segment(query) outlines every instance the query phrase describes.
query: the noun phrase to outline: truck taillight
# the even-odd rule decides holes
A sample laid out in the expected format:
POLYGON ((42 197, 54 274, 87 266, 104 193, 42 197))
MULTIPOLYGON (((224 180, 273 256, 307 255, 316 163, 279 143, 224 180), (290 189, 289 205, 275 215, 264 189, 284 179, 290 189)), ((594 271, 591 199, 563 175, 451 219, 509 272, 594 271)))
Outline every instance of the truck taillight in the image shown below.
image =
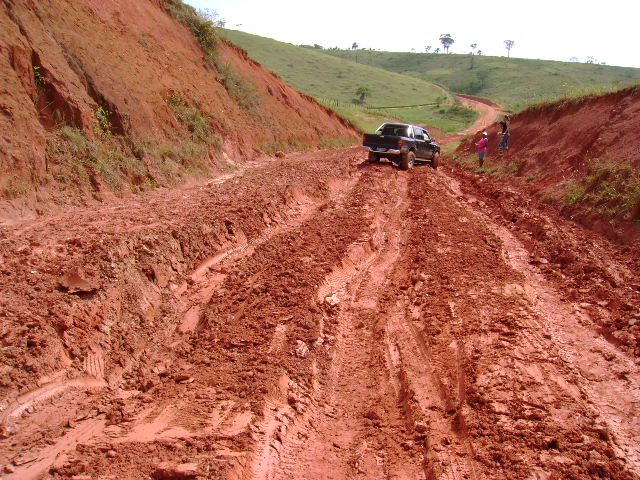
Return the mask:
POLYGON ((400 148, 401 148, 403 144, 403 140, 401 138, 400 140, 398 140, 397 144, 399 149, 400 148))
POLYGON ((363 133, 362 142, 363 146, 365 143, 365 136, 363 133))

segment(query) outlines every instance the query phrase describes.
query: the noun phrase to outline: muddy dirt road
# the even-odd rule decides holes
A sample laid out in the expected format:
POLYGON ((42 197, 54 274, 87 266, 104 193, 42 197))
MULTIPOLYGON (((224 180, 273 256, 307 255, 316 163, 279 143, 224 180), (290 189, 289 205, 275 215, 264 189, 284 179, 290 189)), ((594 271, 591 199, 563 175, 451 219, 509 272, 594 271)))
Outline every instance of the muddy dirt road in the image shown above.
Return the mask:
POLYGON ((405 173, 386 163, 367 165, 364 153, 356 148, 300 154, 262 162, 208 184, 105 205, 101 210, 83 210, 1 230, 2 379, 0 462, 2 478, 153 479, 535 479, 640 478, 640 377, 635 339, 640 323, 640 277, 635 249, 616 247, 570 223, 516 191, 446 166, 436 171, 424 165, 405 173))

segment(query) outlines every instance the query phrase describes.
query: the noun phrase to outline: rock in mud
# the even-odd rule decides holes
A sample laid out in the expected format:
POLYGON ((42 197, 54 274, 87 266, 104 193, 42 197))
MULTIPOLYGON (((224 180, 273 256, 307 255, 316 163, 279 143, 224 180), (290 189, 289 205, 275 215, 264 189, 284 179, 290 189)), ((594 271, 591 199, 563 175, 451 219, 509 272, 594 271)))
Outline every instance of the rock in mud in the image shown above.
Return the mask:
POLYGON ((296 355, 300 358, 305 358, 309 352, 309 349, 306 343, 300 340, 297 340, 297 343, 295 351, 296 355))
POLYGON ((415 431, 418 433, 426 433, 428 429, 426 423, 420 421, 416 421, 414 427, 415 431))
POLYGON ((186 383, 190 383, 194 381, 193 377, 187 374, 183 373, 179 374, 174 375, 174 382, 182 384, 186 383))
POLYGON ((325 298, 325 302, 329 304, 330 305, 334 306, 340 303, 340 301, 337 295, 337 293, 334 293, 334 294, 325 298))
POLYGON ((97 290, 97 287, 91 282, 82 277, 77 269, 73 269, 64 274, 60 281, 60 285, 70 293, 89 293, 97 290))
POLYGON ((169 462, 165 462, 157 465, 152 475, 153 480, 187 480, 196 479, 200 474, 199 468, 197 463, 192 463, 174 464, 169 462))
POLYGON ((547 264, 549 263, 547 259, 540 257, 533 257, 530 261, 531 264, 547 264))

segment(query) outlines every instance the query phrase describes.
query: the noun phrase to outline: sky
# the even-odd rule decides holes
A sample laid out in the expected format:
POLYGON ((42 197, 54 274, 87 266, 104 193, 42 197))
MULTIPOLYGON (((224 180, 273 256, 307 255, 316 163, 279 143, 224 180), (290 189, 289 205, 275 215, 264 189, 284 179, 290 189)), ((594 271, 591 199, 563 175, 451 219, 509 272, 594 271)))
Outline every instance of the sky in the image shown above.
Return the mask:
POLYGON ((391 51, 409 51, 424 52, 425 46, 442 47, 439 41, 440 34, 449 33, 455 41, 449 53, 469 53, 474 42, 485 55, 507 56, 503 40, 514 40, 511 57, 568 61, 574 57, 585 63, 590 56, 598 63, 640 68, 640 29, 637 14, 631 10, 632 1, 624 0, 593 1, 555 0, 484 2, 464 0, 434 3, 369 0, 324 0, 315 2, 286 0, 184 0, 198 9, 214 9, 229 28, 294 44, 319 44, 325 47, 351 48, 354 41, 361 48, 391 51))

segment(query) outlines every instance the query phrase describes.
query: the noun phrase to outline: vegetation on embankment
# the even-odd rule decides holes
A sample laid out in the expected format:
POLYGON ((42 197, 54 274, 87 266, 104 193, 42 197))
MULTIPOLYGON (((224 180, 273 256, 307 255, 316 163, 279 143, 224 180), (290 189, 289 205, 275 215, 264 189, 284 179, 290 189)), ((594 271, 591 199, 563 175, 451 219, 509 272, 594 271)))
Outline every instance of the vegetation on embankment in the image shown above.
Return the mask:
POLYGON ((637 83, 640 79, 640 69, 593 64, 474 55, 472 69, 471 54, 447 54, 373 51, 369 50, 351 51, 353 50, 314 49, 315 52, 355 62, 357 58, 359 64, 376 67, 443 85, 454 92, 489 98, 515 111, 519 111, 534 103, 551 100, 561 97, 570 97, 589 91, 604 93, 637 83))
POLYGON ((313 97, 346 118, 363 131, 371 131, 384 121, 403 121, 435 127, 446 132, 454 132, 467 128, 478 117, 474 111, 458 105, 455 98, 445 89, 430 82, 341 59, 328 56, 313 50, 238 31, 221 29, 221 34, 244 50, 254 59, 281 77, 294 88, 313 97), (413 106, 431 104, 426 106, 396 109, 379 109, 383 107, 413 106))

